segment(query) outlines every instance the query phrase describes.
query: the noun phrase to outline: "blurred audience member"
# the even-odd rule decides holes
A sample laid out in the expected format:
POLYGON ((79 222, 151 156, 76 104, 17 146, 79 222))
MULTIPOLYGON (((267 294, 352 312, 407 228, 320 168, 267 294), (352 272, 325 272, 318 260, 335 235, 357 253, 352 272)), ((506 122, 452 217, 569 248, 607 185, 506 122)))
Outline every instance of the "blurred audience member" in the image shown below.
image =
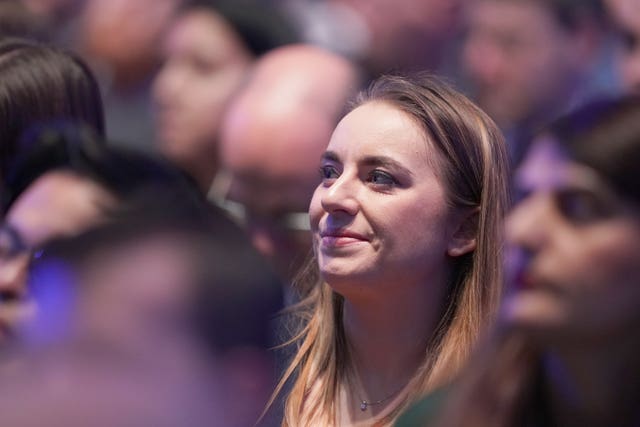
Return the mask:
POLYGON ((622 40, 622 47, 619 60, 619 71, 625 88, 635 92, 640 91, 640 4, 635 0, 606 0, 609 12, 617 28, 622 40))
POLYGON ((160 151, 190 173, 206 193, 218 168, 217 142, 219 125, 223 110, 232 95, 244 79, 255 57, 288 40, 278 29, 271 27, 268 20, 269 14, 263 14, 258 22, 252 14, 257 10, 248 10, 205 0, 192 0, 185 3, 164 38, 163 51, 164 63, 153 84, 153 99, 157 112, 157 136, 160 151))
POLYGON ((18 0, 23 4, 33 13, 48 20, 51 24, 60 24, 77 15, 84 5, 87 0, 18 0))
MULTIPOLYGON (((24 40, 10 39, 0 43, 0 183, 7 181, 9 172, 19 150, 19 140, 23 133, 32 126, 55 120, 70 120, 89 126, 101 136, 104 132, 104 116, 99 88, 92 74, 82 60, 72 54, 50 47, 24 40)), ((7 194, 0 195, 0 211, 4 212, 7 194)))
POLYGON ((640 368, 637 362, 640 352, 640 193, 638 188, 640 153, 640 98, 629 97, 616 100, 595 102, 557 121, 541 136, 536 139, 516 175, 516 185, 526 195, 507 218, 507 236, 517 253, 511 290, 507 295, 497 333, 452 392, 452 398, 441 415, 439 426, 483 426, 500 427, 532 425, 549 426, 637 426, 640 420, 640 368))
POLYGON ((151 112, 150 93, 151 80, 160 60, 160 42, 181 0, 87 0, 79 17, 75 39, 76 48, 93 67, 103 87, 107 129, 111 140, 130 146, 135 145, 140 148, 151 149, 153 138, 153 125, 151 112))
POLYGON ((307 211, 313 192, 319 181, 317 165, 343 109, 346 99, 358 86, 356 69, 349 61, 339 56, 312 46, 296 45, 274 50, 260 59, 249 81, 233 101, 222 123, 221 136, 221 160, 222 172, 218 174, 211 192, 217 203, 222 204, 245 226, 256 248, 271 261, 285 282, 290 283, 302 261, 309 255, 311 241, 307 211))
POLYGON ((463 61, 476 100, 505 131, 511 156, 515 164, 519 162, 534 132, 541 126, 584 100, 592 89, 589 81, 599 50, 601 9, 598 0, 477 0, 471 5, 469 29, 464 48, 463 61))
POLYGON ((6 0, 0 2, 0 38, 11 37, 18 37, 32 40, 45 41, 49 39, 51 35, 51 28, 49 28, 49 21, 28 8, 24 3, 17 0, 6 0))
POLYGON ((305 41, 321 46, 349 57, 362 64, 371 78, 375 78, 380 73, 417 71, 426 70, 447 74, 453 72, 453 67, 448 67, 454 56, 455 47, 466 2, 461 0, 355 0, 309 1, 290 0, 283 3, 299 27, 305 41))
POLYGON ((20 411, 13 398, 0 399, 4 417, 10 416, 14 426, 30 425, 44 415, 56 425, 74 425, 248 426, 255 424, 274 381, 273 363, 266 349, 271 341, 271 320, 281 304, 281 286, 239 228, 219 213, 209 211, 204 203, 177 203, 184 195, 156 191, 136 200, 111 223, 71 239, 50 244, 33 267, 30 284, 40 308, 39 318, 24 336, 25 370, 13 376, 19 392, 28 392, 36 377, 45 386, 31 392, 29 401, 38 403, 36 411, 20 411), (62 402, 56 388, 65 383, 62 402), (61 312, 61 298, 67 302, 61 312))
POLYGON ((8 184, 11 191, 9 199, 8 210, 0 229, 2 247, 0 265, 0 340, 6 339, 6 335, 12 333, 16 322, 31 315, 31 304, 25 284, 28 264, 41 246, 53 238, 73 235, 108 219, 110 210, 148 187, 181 188, 188 193, 190 189, 182 175, 167 164, 132 151, 108 147, 85 132, 71 127, 62 131, 52 130, 42 132, 31 148, 20 161, 8 184))
POLYGON ((88 0, 83 12, 82 29, 81 51, 93 60, 107 66, 111 81, 116 88, 130 88, 148 77, 158 63, 159 42, 181 0, 140 0, 133 2, 125 0, 88 0))

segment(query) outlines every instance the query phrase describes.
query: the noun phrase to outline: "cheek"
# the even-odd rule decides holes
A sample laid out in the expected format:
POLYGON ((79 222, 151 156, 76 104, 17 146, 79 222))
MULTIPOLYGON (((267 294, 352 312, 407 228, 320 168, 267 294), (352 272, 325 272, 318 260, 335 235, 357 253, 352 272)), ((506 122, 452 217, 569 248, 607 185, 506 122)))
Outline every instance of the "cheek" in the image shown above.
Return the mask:
POLYGON ((551 240, 543 251, 536 255, 532 265, 534 274, 545 283, 545 287, 515 293, 504 302, 503 313, 506 319, 532 333, 540 332, 540 339, 562 341, 581 339, 591 339, 602 333, 606 334, 624 324, 637 313, 640 305, 640 287, 638 283, 640 276, 640 233, 638 228, 624 223, 590 227, 584 230, 566 229, 555 229, 551 240))
POLYGON ((555 336, 559 343, 565 343, 569 340, 578 340, 582 342, 608 336, 623 328, 628 328, 631 322, 637 321, 640 307, 640 246, 636 241, 631 241, 627 235, 612 231, 607 237, 603 234, 581 239, 579 246, 573 248, 572 254, 566 252, 566 256, 558 256, 554 265, 547 264, 558 272, 554 277, 559 292, 540 292, 530 295, 528 300, 519 298, 520 316, 531 326, 542 327, 546 337, 555 336), (550 328, 554 330, 554 334, 549 334, 550 328))
POLYGON ((610 289, 615 286, 628 282, 631 277, 634 282, 640 273, 640 233, 634 228, 622 226, 612 226, 592 229, 585 233, 566 234, 558 243, 558 251, 555 257, 548 256, 546 266, 551 271, 556 271, 556 280, 561 284, 565 284, 573 292, 579 292, 585 290, 610 289))
POLYGON ((385 217, 380 218, 387 224, 388 230, 387 236, 392 242, 397 251, 413 253, 422 258, 434 256, 440 259, 440 255, 445 256, 448 227, 447 218, 447 210, 443 200, 432 200, 431 203, 426 204, 413 201, 405 204, 396 204, 380 211, 386 213, 385 217))
POLYGON ((198 119, 201 124, 211 126, 211 123, 217 123, 219 117, 223 106, 227 99, 230 93, 227 88, 219 87, 218 83, 214 81, 209 81, 203 80, 192 85, 189 91, 189 102, 185 104, 190 110, 193 117, 198 119))
POLYGON ((240 70, 234 69, 226 69, 210 75, 201 77, 192 84, 188 92, 190 100, 187 104, 191 109, 191 114, 198 119, 202 125, 213 129, 217 128, 220 118, 225 107, 241 80, 242 74, 240 70))

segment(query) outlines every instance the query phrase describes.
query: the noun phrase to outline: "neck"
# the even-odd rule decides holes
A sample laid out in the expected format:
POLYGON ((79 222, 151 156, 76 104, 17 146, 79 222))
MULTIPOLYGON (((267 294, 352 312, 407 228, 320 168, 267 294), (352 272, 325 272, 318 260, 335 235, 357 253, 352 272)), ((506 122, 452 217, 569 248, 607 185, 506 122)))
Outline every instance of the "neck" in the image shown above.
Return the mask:
POLYGON ((548 353, 544 367, 551 400, 551 415, 555 420, 557 425, 575 426, 582 425, 605 426, 613 425, 620 426, 635 425, 640 419, 640 411, 637 406, 637 402, 640 397, 640 368, 637 363, 640 346, 640 335, 631 337, 615 337, 604 343, 599 341, 593 345, 575 346, 548 353))
POLYGON ((403 388, 415 374, 424 359, 427 346, 439 319, 442 296, 433 290, 445 290, 444 281, 442 285, 431 283, 423 283, 409 288, 395 287, 395 291, 386 293, 377 299, 371 298, 364 301, 352 301, 345 299, 343 318, 345 333, 351 354, 351 360, 354 373, 360 381, 362 396, 354 396, 360 400, 375 401, 386 398, 403 388), (401 291, 408 288, 408 292, 401 291))

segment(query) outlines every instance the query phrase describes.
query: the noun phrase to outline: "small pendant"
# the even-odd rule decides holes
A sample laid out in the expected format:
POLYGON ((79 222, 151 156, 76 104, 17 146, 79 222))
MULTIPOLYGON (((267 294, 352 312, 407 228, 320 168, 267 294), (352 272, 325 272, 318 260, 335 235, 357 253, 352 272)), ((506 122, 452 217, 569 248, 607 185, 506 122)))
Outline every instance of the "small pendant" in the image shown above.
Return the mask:
POLYGON ((368 404, 366 401, 362 401, 360 407, 361 411, 363 411, 363 412, 367 410, 368 404))

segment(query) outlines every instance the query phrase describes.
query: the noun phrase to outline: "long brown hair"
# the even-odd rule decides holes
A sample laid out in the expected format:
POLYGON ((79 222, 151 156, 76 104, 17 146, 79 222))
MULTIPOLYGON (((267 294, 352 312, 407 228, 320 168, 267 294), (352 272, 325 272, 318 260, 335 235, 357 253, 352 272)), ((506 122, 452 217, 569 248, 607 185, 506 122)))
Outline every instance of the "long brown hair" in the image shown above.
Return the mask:
MULTIPOLYGON (((423 75, 415 78, 392 76, 381 77, 356 98, 353 109, 367 102, 384 102, 411 116, 422 128, 426 137, 442 155, 441 180, 447 191, 449 204, 453 207, 477 209, 476 249, 455 261, 453 282, 450 286, 442 316, 425 352, 423 362, 408 386, 409 392, 404 400, 383 422, 391 422, 403 407, 420 395, 449 381, 464 363, 481 330, 492 321, 499 298, 502 275, 500 256, 502 249, 501 224, 508 202, 507 179, 507 158, 503 138, 493 121, 468 99, 444 83, 430 76, 423 75)), ((297 353, 285 373, 275 393, 281 392, 289 379, 295 378, 286 402, 283 426, 335 425, 337 393, 348 369, 347 343, 343 328, 342 317, 344 299, 319 277, 315 260, 308 267, 303 284, 315 283, 311 293, 299 306, 304 326, 292 341, 298 344, 297 353)))

